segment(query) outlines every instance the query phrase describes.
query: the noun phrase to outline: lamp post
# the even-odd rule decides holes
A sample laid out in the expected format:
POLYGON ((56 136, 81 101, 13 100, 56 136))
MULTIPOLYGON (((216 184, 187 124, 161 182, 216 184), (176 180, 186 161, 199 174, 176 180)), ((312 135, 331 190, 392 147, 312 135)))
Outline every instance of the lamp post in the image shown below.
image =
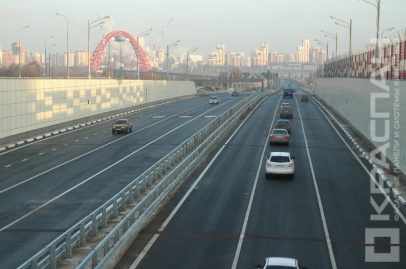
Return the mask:
POLYGON ((377 11, 376 26, 377 27, 376 32, 376 58, 379 58, 379 45, 380 47, 379 37, 380 19, 380 0, 375 0, 375 4, 371 2, 366 0, 362 0, 363 1, 375 7, 377 11))
POLYGON ((19 45, 18 43, 19 51, 19 78, 21 78, 21 42, 20 33, 22 29, 29 28, 28 24, 27 26, 21 27, 19 30, 19 45))
POLYGON ((52 46, 56 46, 56 44, 52 44, 54 45, 50 45, 48 51, 49 49, 49 59, 48 57, 49 63, 49 76, 52 77, 51 72, 51 48, 52 46))
POLYGON ((66 52, 67 56, 67 77, 69 80, 69 29, 68 25, 69 25, 68 19, 65 15, 58 13, 56 13, 56 15, 61 16, 65 18, 67 23, 67 54, 66 52))
POLYGON ((45 55, 44 53, 45 57, 45 76, 48 76, 47 61, 47 51, 46 53, 47 49, 46 51, 47 45, 47 40, 54 37, 55 36, 50 36, 46 38, 45 41, 45 55))
POLYGON ((199 48, 197 47, 189 51, 187 51, 187 57, 186 61, 187 59, 186 74, 186 80, 190 80, 188 78, 188 73, 189 69, 188 65, 189 59, 189 54, 190 52, 194 52, 199 48))
POLYGON ((166 75, 168 81, 169 75, 169 48, 177 45, 178 41, 179 42, 181 41, 179 40, 168 44, 167 47, 166 63, 167 74, 166 75))
POLYGON ((149 29, 143 32, 138 35, 137 36, 137 49, 136 53, 137 59, 137 79, 141 78, 140 77, 140 75, 139 68, 140 68, 139 63, 139 38, 141 37, 145 37, 143 36, 149 35, 150 31, 152 31, 152 28, 149 29))
POLYGON ((104 21, 101 20, 108 19, 109 17, 110 16, 106 16, 103 18, 99 19, 92 22, 91 23, 88 19, 88 53, 87 57, 88 67, 88 79, 91 79, 91 75, 90 60, 90 32, 92 28, 97 26, 100 25, 104 24, 104 21), (92 25, 93 24, 97 22, 99 22, 98 24, 92 25))
POLYGON ((349 23, 332 16, 330 16, 331 19, 335 19, 336 20, 335 24, 346 28, 349 30, 349 65, 348 72, 347 76, 350 76, 350 72, 352 64, 351 64, 352 46, 352 19, 350 19, 349 23), (338 21, 340 22, 337 22, 338 21))
POLYGON ((337 32, 335 35, 326 31, 322 30, 320 31, 324 33, 325 33, 325 37, 328 37, 334 40, 335 40, 335 54, 337 57, 338 53, 338 41, 337 32))
POLYGON ((381 37, 380 46, 382 46, 384 35, 385 32, 388 32, 396 28, 392 27, 391 28, 387 28, 382 31, 381 34, 380 39, 381 37))

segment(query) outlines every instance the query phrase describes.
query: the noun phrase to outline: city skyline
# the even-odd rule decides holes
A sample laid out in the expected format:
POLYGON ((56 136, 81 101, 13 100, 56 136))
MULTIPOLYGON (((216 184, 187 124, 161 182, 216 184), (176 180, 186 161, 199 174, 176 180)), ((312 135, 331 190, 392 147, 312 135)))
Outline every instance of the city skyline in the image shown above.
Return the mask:
MULTIPOLYGON (((295 54, 298 43, 307 37, 312 43, 315 38, 333 43, 334 41, 324 36, 320 29, 338 34, 338 53, 342 54, 348 51, 348 30, 334 24, 330 18, 331 14, 343 20, 353 19, 353 49, 369 44, 376 37, 376 12, 372 6, 362 1, 350 0, 337 1, 333 0, 324 1, 318 0, 303 1, 297 0, 288 0, 281 3, 273 3, 264 0, 210 1, 188 1, 176 0, 169 3, 162 0, 148 1, 140 5, 127 1, 120 0, 112 4, 92 0, 81 3, 74 1, 19 1, 3 0, 0 9, 3 25, 0 29, 0 45, 3 50, 9 50, 9 46, 21 36, 21 43, 32 51, 43 51, 45 39, 49 36, 54 36, 52 42, 56 44, 52 51, 63 53, 66 49, 66 33, 67 21, 63 17, 54 15, 59 12, 69 18, 69 51, 87 50, 87 24, 105 16, 110 16, 103 28, 94 27, 91 32, 91 51, 93 51, 103 36, 111 30, 124 30, 135 36, 152 27, 152 33, 144 38, 145 45, 155 44, 161 48, 174 41, 181 40, 173 51, 178 54, 199 46, 197 53, 207 58, 218 44, 227 44, 226 52, 242 52, 247 56, 263 42, 269 43, 269 50, 295 54), (27 25, 28 29, 18 30, 27 25)), ((381 31, 390 27, 396 27, 392 34, 405 29, 401 11, 406 7, 406 1, 395 0, 381 3, 381 31)))

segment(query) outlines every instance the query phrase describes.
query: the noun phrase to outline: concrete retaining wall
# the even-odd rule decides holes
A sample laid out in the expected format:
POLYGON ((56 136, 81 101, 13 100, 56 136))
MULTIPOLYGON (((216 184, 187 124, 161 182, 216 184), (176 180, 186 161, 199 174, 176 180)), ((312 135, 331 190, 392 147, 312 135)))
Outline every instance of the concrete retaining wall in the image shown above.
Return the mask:
POLYGON ((403 174, 406 174, 406 81, 357 79, 349 78, 322 78, 317 80, 315 94, 331 106, 349 122, 354 127, 377 147, 381 147, 392 164, 392 170, 400 169, 403 174))
POLYGON ((111 111, 172 98, 196 94, 194 82, 188 81, 158 81, 99 79, 23 79, 8 78, 0 80, 0 139, 27 132, 81 119, 111 111))

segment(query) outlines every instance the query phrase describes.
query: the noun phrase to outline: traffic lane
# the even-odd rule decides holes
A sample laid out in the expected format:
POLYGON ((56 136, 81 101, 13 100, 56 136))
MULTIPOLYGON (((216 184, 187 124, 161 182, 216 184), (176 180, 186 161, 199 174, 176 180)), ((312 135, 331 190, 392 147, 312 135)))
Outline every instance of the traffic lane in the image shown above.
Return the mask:
POLYGON ((312 178, 308 156, 304 141, 303 133, 299 131, 301 122, 297 122, 294 133, 290 136, 290 145, 272 145, 266 150, 267 155, 272 151, 290 152, 295 158, 295 175, 294 179, 284 176, 275 176, 270 179, 265 179, 265 158, 263 161, 250 216, 242 249, 242 253, 237 268, 247 268, 259 263, 266 257, 275 256, 290 257, 298 259, 305 266, 312 268, 332 268, 323 227, 319 206, 312 178), (318 254, 315 260, 314 253, 318 254))
POLYGON ((107 180, 118 177, 127 184, 133 180, 175 148, 190 137, 204 126, 214 119, 201 117, 189 120, 175 119, 165 122, 165 126, 161 125, 154 128, 147 129, 140 133, 143 135, 127 135, 125 139, 101 149, 95 154, 90 154, 56 169, 50 171, 24 183, 8 191, 6 195, 0 196, 0 202, 3 201, 0 214, 5 216, 0 222, 0 227, 6 226, 15 219, 28 213, 30 209, 24 208, 24 204, 20 201, 31 200, 40 200, 45 201, 53 198, 87 180, 96 181, 100 181, 107 180), (171 133, 168 132, 161 137, 157 137, 165 129, 172 128, 171 133), (185 123, 185 127, 177 128, 185 123))
MULTIPOLYGON (((42 173, 48 170, 79 157, 84 154, 90 153, 94 150, 96 154, 104 154, 96 152, 109 144, 118 144, 120 140, 128 139, 125 137, 113 136, 106 131, 103 126, 96 126, 88 129, 84 134, 84 130, 64 136, 59 136, 52 139, 52 145, 51 141, 41 142, 29 148, 24 148, 19 151, 11 152, 7 157, 7 161, 12 163, 13 155, 20 159, 23 158, 24 162, 19 161, 12 167, 1 168, 4 176, 7 180, 2 180, 0 184, 3 190, 26 179, 42 173), (30 157, 26 156, 34 149, 33 154, 41 154, 38 156, 30 157), (35 149, 39 149, 37 152, 35 149), (19 155, 24 154, 24 156, 19 155)), ((157 124, 157 117, 153 122, 150 118, 155 118, 149 116, 149 126, 142 128, 154 128, 155 125, 159 125, 158 132, 153 133, 159 135, 166 130, 169 130, 178 124, 182 124, 178 117, 170 115, 170 118, 163 120, 161 118, 157 124)), ((221 114, 229 107, 225 104, 218 107, 208 109, 205 107, 193 106, 188 117, 192 117, 204 113, 209 113, 215 111, 215 114, 221 114)), ((141 132, 134 130, 134 134, 141 132)), ((176 113, 181 115, 183 111, 176 113)))
MULTIPOLYGON (((196 186, 192 185, 202 173, 194 173, 186 185, 175 196, 139 236, 121 262, 115 268, 128 268, 144 243, 149 239, 151 234, 159 234, 159 238, 141 261, 137 268, 188 268, 192 267, 197 268, 230 268, 234 255, 254 179, 257 172, 257 164, 261 156, 266 137, 263 130, 257 126, 270 126, 268 112, 264 110, 259 116, 254 111, 252 123, 242 127, 236 136, 227 145, 207 172, 196 186), (192 187, 192 192, 162 232, 157 231, 157 228, 170 212, 166 208, 174 208, 174 203, 178 203, 179 199, 192 187), (182 252, 182 261, 179 261, 178 254, 182 252), (232 169, 225 169, 232 162, 232 169)), ((213 153, 207 160, 212 159, 213 153)))
MULTIPOLYGON (((365 234, 368 228, 386 227, 390 229, 399 229, 399 238, 401 243, 400 252, 405 258, 405 226, 403 221, 393 221, 395 215, 390 205, 385 206, 382 213, 390 216, 389 221, 371 221, 371 215, 378 214, 371 202, 371 197, 376 198, 377 206, 381 206, 384 198, 383 194, 371 194, 371 182, 367 171, 360 164, 331 126, 321 115, 313 105, 302 111, 305 124, 305 128, 308 139, 311 154, 314 161, 315 174, 319 185, 320 192, 325 208, 326 218, 330 228, 330 235, 332 240, 334 253, 337 258, 337 266, 345 268, 355 265, 359 268, 382 268, 382 264, 387 268, 398 268, 404 266, 403 261, 391 263, 371 263, 365 262, 365 234)), ((386 246, 381 242, 376 246, 379 252, 386 246)), ((389 252, 387 242, 385 251, 389 252)))

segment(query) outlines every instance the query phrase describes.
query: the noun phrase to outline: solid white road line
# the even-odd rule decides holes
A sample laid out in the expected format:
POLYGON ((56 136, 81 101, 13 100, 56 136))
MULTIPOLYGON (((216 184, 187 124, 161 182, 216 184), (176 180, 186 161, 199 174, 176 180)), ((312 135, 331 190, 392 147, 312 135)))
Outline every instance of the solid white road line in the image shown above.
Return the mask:
POLYGON ((324 212, 323 206, 316 178, 309 149, 305 131, 299 106, 298 107, 297 100, 296 100, 300 121, 304 138, 306 149, 313 181, 317 199, 322 222, 328 250, 332 267, 333 269, 337 269, 337 267, 333 250, 329 233, 326 218, 324 212))

